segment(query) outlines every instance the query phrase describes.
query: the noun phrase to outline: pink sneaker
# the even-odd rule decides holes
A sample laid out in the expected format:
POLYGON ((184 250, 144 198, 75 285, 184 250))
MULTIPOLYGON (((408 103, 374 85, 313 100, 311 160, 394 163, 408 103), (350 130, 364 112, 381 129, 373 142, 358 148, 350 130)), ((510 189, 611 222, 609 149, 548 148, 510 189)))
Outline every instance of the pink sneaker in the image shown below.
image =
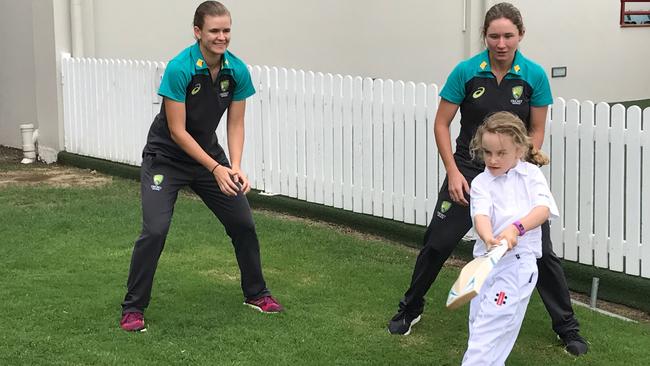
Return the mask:
POLYGON ((142 313, 134 312, 124 313, 120 322, 120 326, 123 330, 128 331, 142 331, 146 329, 144 321, 144 317, 142 313))
POLYGON ((272 296, 264 296, 255 300, 250 299, 245 301, 244 304, 249 306, 261 312, 266 313, 278 313, 284 310, 283 306, 278 303, 272 296))

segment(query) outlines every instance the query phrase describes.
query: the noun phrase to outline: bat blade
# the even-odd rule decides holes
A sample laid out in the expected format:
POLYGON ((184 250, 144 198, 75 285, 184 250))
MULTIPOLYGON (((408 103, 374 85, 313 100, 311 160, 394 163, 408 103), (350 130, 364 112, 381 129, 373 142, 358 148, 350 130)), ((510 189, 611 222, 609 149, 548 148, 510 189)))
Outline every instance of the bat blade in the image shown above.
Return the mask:
POLYGON ((458 308, 470 301, 474 297, 479 293, 482 286, 491 271, 508 249, 507 241, 504 238, 499 246, 495 247, 484 255, 476 258, 463 267, 459 276, 450 290, 447 298, 446 307, 451 310, 458 308))

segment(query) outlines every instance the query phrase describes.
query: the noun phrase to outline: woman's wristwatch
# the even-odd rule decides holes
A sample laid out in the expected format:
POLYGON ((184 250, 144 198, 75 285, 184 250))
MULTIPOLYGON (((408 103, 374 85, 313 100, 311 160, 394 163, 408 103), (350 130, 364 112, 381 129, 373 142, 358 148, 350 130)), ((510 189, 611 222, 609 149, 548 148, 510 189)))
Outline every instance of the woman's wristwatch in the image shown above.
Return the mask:
POLYGON ((526 233, 526 230, 522 223, 518 220, 512 223, 517 229, 519 233, 519 234, 517 235, 522 236, 526 233))

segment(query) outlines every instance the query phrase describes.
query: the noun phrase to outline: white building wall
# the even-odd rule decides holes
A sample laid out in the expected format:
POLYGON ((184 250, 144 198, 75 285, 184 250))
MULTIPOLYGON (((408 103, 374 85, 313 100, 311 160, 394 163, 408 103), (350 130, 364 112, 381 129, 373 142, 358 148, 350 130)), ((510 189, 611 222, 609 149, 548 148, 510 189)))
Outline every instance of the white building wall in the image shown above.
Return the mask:
MULTIPOLYGON (((272 65, 335 73, 439 83, 443 84, 447 75, 457 62, 480 49, 481 43, 479 34, 485 9, 499 1, 459 0, 442 2, 419 0, 392 1, 382 0, 351 1, 347 0, 274 0, 223 0, 233 14, 233 35, 231 49, 251 64, 272 65), (467 31, 463 32, 464 5, 467 5, 467 31)), ((567 66, 567 77, 550 79, 554 95, 566 98, 609 102, 650 98, 650 73, 646 72, 650 49, 644 46, 650 41, 650 28, 620 28, 618 22, 620 2, 581 0, 569 2, 561 0, 534 1, 528 0, 511 0, 522 12, 527 30, 521 49, 528 56, 542 65, 550 76, 551 66, 567 66)), ((110 1, 94 1, 95 27, 95 56, 160 60, 168 60, 192 41, 191 23, 194 9, 201 1, 114 0, 110 1)))
POLYGON ((512 3, 519 7, 523 15, 527 31, 521 47, 524 53, 543 65, 550 78, 551 66, 567 66, 567 78, 551 78, 551 84, 554 96, 599 102, 613 102, 644 99, 650 99, 650 73, 647 68, 650 57, 650 27, 624 28, 619 27, 620 1, 588 0, 575 0, 570 2, 559 0, 532 1, 527 0, 513 0, 512 3))
POLYGON ((32 122, 39 131, 39 151, 43 159, 49 162, 56 160, 56 154, 63 146, 62 114, 60 89, 60 52, 70 51, 69 29, 70 25, 68 0, 42 0, 22 1, 0 0, 0 49, 4 50, 0 58, 0 144, 20 148, 22 144, 19 125, 32 122))
POLYGON ((50 1, 32 0, 34 35, 34 57, 35 63, 34 82, 36 93, 36 105, 37 121, 36 125, 39 130, 39 141, 38 152, 41 159, 49 163, 56 161, 57 154, 64 146, 61 76, 60 67, 62 53, 70 51, 70 9, 68 0, 54 0, 50 1))
MULTIPOLYGON (((232 13, 233 31, 230 49, 250 64, 281 66, 326 72, 386 78, 432 82, 440 82, 454 62, 462 57, 464 44, 462 28, 463 2, 434 2, 413 0, 397 1, 293 0, 251 0, 247 1, 223 1, 232 13), (443 40, 444 47, 437 46, 434 40, 443 40)), ((192 42, 192 20, 194 9, 202 1, 169 1, 141 0, 136 3, 128 0, 94 1, 95 17, 95 56, 105 58, 129 58, 166 61, 192 42), (155 15, 145 16, 151 7, 156 9, 155 15), (124 8, 131 8, 132 12, 124 13, 124 8), (120 19, 120 27, 115 26, 116 19, 120 19)))
POLYGON ((35 70, 34 63, 33 35, 31 2, 25 1, 0 0, 0 46, 3 51, 0 57, 0 144, 16 147, 22 145, 19 125, 25 123, 36 123, 36 94, 33 74, 35 70))
MULTIPOLYGON (((461 0, 447 1, 405 0, 400 2, 384 0, 273 0, 223 0, 233 14, 233 37, 230 49, 250 64, 273 65, 317 71, 442 84, 456 63, 481 49, 480 28, 486 8, 497 2, 492 0, 461 0)), ((650 58, 650 28, 620 28, 618 22, 620 1, 511 0, 522 10, 527 31, 520 48, 526 55, 543 65, 549 75, 552 66, 567 66, 567 78, 552 78, 551 85, 555 96, 609 102, 650 98, 650 74, 647 70, 647 62, 650 58)), ((57 108, 60 87, 49 85, 59 81, 58 54, 62 51, 70 52, 70 0, 42 0, 22 1, 0 0, 0 48, 13 51, 0 57, 0 144, 19 147, 18 124, 27 122, 51 123, 48 144, 55 148, 61 144, 61 107, 57 108)), ((83 51, 87 57, 168 60, 192 42, 192 16, 200 0, 80 0, 82 5, 83 51)))

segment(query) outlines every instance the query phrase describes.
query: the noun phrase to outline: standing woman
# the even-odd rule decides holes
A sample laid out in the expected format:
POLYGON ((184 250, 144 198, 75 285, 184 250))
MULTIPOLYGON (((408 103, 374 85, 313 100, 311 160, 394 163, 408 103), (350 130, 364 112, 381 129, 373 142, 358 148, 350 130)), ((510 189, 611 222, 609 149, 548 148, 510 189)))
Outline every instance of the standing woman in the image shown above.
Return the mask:
MULTIPOLYGON (((399 305, 399 311, 390 321, 388 327, 392 334, 409 335, 412 326, 419 321, 424 308, 424 296, 436 278, 443 264, 464 235, 472 226, 468 204, 471 180, 486 169, 484 165, 472 159, 469 150, 470 142, 478 127, 490 114, 501 111, 507 111, 515 114, 525 123, 534 148, 539 149, 543 143, 545 124, 548 108, 552 101, 549 83, 545 73, 539 65, 524 57, 518 50, 519 43, 523 38, 525 31, 520 11, 510 3, 499 3, 490 8, 486 14, 482 31, 487 49, 475 56, 458 64, 449 76, 440 94, 441 99, 434 123, 434 132, 440 155, 446 168, 447 176, 440 190, 434 215, 424 237, 424 245, 417 258, 410 285, 399 305), (461 130, 456 142, 456 152, 452 153, 449 125, 459 108, 461 113, 461 130)), ((575 355, 587 353, 588 346, 579 333, 579 325, 573 311, 566 281, 559 259, 552 250, 549 226, 547 222, 542 225, 542 257, 538 259, 539 277, 537 288, 551 317, 553 329, 563 341, 567 351, 575 355)))
POLYGON ((178 192, 183 186, 188 186, 198 195, 224 226, 233 243, 241 275, 241 285, 245 299, 245 304, 267 313, 281 312, 283 308, 270 294, 262 274, 259 245, 250 208, 245 195, 250 189, 249 181, 240 167, 244 141, 244 126, 245 100, 255 93, 246 64, 227 50, 230 41, 231 19, 229 11, 218 1, 205 1, 197 7, 194 17, 194 34, 196 42, 181 52, 168 63, 158 93, 164 98, 161 110, 151 125, 144 150, 141 171, 141 186, 143 221, 141 234, 135 243, 127 284, 128 290, 122 305, 121 328, 128 331, 137 331, 145 328, 143 313, 149 304, 155 270, 165 242, 178 192), (214 132, 222 116, 227 110, 227 129, 230 163, 214 132))

